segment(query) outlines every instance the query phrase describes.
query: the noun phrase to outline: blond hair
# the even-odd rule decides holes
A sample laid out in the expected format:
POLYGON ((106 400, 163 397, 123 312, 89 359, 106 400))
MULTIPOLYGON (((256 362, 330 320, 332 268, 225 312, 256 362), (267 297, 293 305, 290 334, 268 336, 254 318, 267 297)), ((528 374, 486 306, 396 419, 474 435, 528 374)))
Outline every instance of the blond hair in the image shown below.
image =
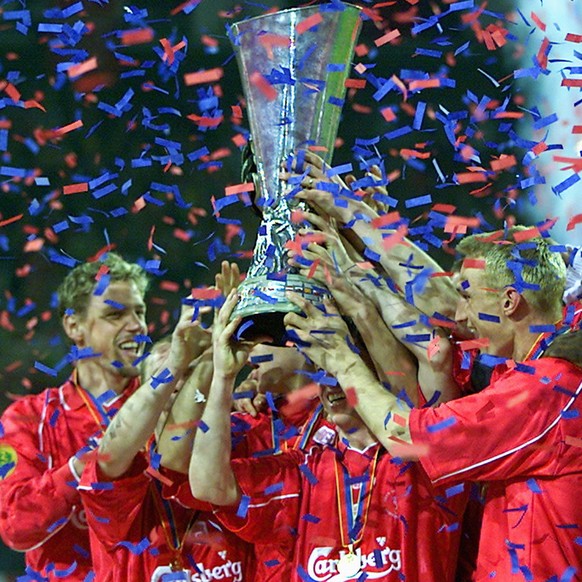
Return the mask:
POLYGON ((130 281, 135 283, 142 296, 145 296, 149 283, 149 279, 145 270, 137 264, 125 261, 119 254, 109 252, 104 260, 83 263, 78 265, 69 272, 57 290, 59 317, 63 318, 64 314, 71 311, 83 317, 86 313, 90 299, 98 283, 96 276, 105 264, 107 268, 105 272, 112 282, 123 281, 130 281))
POLYGON ((485 259, 484 277, 486 285, 492 288, 502 288, 508 286, 514 286, 522 293, 534 310, 543 313, 561 309, 566 277, 566 266, 559 251, 551 248, 556 242, 538 235, 533 237, 523 237, 523 243, 516 239, 516 235, 532 228, 518 225, 506 230, 472 235, 463 238, 457 246, 457 252, 467 259, 485 259), (527 288, 535 285, 535 289, 527 288))

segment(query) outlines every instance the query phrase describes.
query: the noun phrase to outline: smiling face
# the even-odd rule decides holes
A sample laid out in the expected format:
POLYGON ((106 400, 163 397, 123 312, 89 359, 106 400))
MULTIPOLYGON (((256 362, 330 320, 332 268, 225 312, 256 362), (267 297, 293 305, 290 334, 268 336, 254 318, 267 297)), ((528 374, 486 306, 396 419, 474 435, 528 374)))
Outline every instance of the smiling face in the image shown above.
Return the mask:
POLYGON ((504 357, 511 357, 513 352, 513 327, 503 313, 504 290, 489 288, 486 283, 486 277, 483 269, 462 267, 457 280, 457 286, 460 296, 456 311, 455 318, 460 327, 466 328, 475 338, 485 338, 489 339, 489 345, 482 348, 481 352, 504 357))
POLYGON ((87 389, 104 384, 109 384, 109 388, 117 390, 122 389, 127 383, 128 379, 139 375, 139 369, 132 363, 143 353, 144 345, 135 340, 136 336, 145 334, 147 330, 145 321, 146 309, 142 293, 133 281, 112 281, 102 295, 91 295, 85 313, 65 315, 63 321, 66 333, 79 349, 89 348, 97 356, 79 359, 77 366, 79 371, 81 384, 87 389))
POLYGON ((334 386, 322 386, 320 397, 327 419, 342 428, 351 426, 355 422, 356 424, 363 423, 355 409, 349 405, 345 394, 339 385, 334 386))

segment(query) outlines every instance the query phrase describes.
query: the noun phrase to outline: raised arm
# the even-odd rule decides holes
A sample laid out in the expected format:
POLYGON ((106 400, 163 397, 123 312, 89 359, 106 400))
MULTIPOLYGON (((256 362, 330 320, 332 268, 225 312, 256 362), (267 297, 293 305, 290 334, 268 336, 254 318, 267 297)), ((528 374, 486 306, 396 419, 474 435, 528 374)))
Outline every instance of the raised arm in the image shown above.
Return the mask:
POLYGON ((194 441, 199 421, 202 415, 208 394, 213 373, 213 354, 212 349, 208 349, 191 364, 184 383, 172 405, 162 431, 157 439, 157 451, 161 456, 161 465, 165 467, 181 473, 187 474, 194 441))
MULTIPOLYGON (((411 409, 399 399, 384 388, 375 375, 366 365, 362 358, 351 349, 346 339, 349 333, 348 328, 336 309, 331 305, 326 306, 327 314, 323 313, 298 295, 289 293, 289 297, 304 313, 305 317, 291 312, 284 317, 287 328, 295 332, 304 345, 300 347, 315 364, 337 379, 344 391, 353 391, 356 410, 369 428, 389 451, 394 451, 396 446, 411 443, 408 421, 411 409)), ((396 456, 401 456, 403 451, 399 450, 396 456)))
MULTIPOLYGON (((313 153, 307 152, 305 156, 306 164, 303 178, 297 187, 301 188, 296 197, 307 202, 322 216, 335 218, 341 226, 355 236, 350 236, 350 241, 359 252, 368 258, 373 258, 403 291, 411 284, 410 290, 414 292, 417 274, 442 273, 442 268, 425 252, 404 236, 404 231, 385 228, 378 213, 362 200, 353 195, 343 180, 338 176, 329 177, 329 170, 320 158, 313 153), (329 192, 330 184, 335 188, 336 192, 329 192), (318 184, 325 185, 326 189, 318 188, 318 184), (392 243, 386 243, 390 236, 392 243)), ((449 277, 436 277, 428 279, 422 293, 415 295, 416 306, 424 313, 429 309, 436 310, 448 317, 452 317, 458 297, 456 289, 449 277)), ((293 183, 301 176, 284 172, 283 177, 293 183)))
POLYGON ((232 291, 216 317, 213 327, 214 372, 206 405, 194 443, 189 470, 190 485, 193 496, 200 500, 223 506, 234 505, 240 501, 241 493, 231 467, 230 413, 232 406, 232 395, 237 374, 246 363, 252 344, 235 342, 232 336, 240 323, 241 318, 237 318, 229 323, 229 319, 238 299, 236 292, 232 291))
POLYGON ((302 275, 316 277, 329 288, 342 314, 350 317, 358 329, 373 361, 380 380, 404 387, 413 403, 417 404, 419 384, 427 402, 436 403, 452 399, 459 395, 457 386, 452 377, 452 348, 447 338, 447 333, 436 327, 437 320, 426 317, 400 295, 390 290, 383 280, 372 270, 365 271, 357 265, 350 265, 350 260, 339 234, 332 226, 316 215, 306 213, 305 218, 320 230, 303 229, 300 233, 308 243, 302 251, 302 257, 297 257, 292 251, 290 263, 300 268, 302 275))
POLYGON ((151 377, 146 380, 121 408, 107 429, 99 446, 98 465, 103 475, 112 480, 118 478, 128 470, 137 454, 145 445, 153 433, 160 416, 169 399, 192 360, 199 355, 201 348, 198 342, 190 337, 200 322, 192 321, 193 309, 189 307, 183 307, 181 315, 173 333, 169 352, 166 358, 151 377))

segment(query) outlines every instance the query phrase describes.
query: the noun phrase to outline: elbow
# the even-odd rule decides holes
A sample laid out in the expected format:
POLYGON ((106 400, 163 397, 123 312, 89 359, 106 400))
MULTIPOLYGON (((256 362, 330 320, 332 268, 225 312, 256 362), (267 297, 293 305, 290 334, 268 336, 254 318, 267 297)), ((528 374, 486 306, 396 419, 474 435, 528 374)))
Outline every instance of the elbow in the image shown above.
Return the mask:
POLYGON ((51 535, 36 522, 30 527, 26 527, 26 522, 23 523, 22 515, 10 517, 4 514, 0 516, 0 536, 5 545, 12 550, 19 552, 25 552, 30 550, 43 543, 51 535))
POLYGON ((14 527, 15 524, 11 524, 3 519, 0 525, 0 537, 7 547, 14 551, 20 552, 24 552, 32 548, 35 544, 31 542, 30 536, 26 536, 20 527, 14 527))
POLYGON ((200 471, 196 471, 194 475, 191 470, 189 477, 190 490, 194 498, 200 501, 215 504, 219 504, 217 503, 219 496, 219 488, 214 485, 218 485, 207 475, 200 471))
POLYGON ((235 504, 238 498, 238 487, 233 487, 225 484, 230 480, 226 479, 216 480, 209 475, 198 472, 194 477, 191 472, 189 478, 190 489, 193 497, 199 501, 208 503, 217 506, 229 506, 235 504))

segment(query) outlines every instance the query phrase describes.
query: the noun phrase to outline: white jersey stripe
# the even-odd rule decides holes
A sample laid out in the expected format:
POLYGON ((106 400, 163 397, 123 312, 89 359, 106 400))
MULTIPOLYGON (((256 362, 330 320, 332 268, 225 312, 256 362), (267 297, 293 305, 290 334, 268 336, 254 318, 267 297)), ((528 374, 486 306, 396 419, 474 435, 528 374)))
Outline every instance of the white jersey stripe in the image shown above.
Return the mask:
POLYGON ((577 397, 582 391, 582 382, 581 382, 573 395, 555 419, 540 434, 525 442, 509 450, 466 467, 444 475, 432 481, 437 484, 439 481, 453 477, 495 461, 512 454, 533 444, 542 438, 557 425, 563 413, 567 411, 573 404, 577 397))

